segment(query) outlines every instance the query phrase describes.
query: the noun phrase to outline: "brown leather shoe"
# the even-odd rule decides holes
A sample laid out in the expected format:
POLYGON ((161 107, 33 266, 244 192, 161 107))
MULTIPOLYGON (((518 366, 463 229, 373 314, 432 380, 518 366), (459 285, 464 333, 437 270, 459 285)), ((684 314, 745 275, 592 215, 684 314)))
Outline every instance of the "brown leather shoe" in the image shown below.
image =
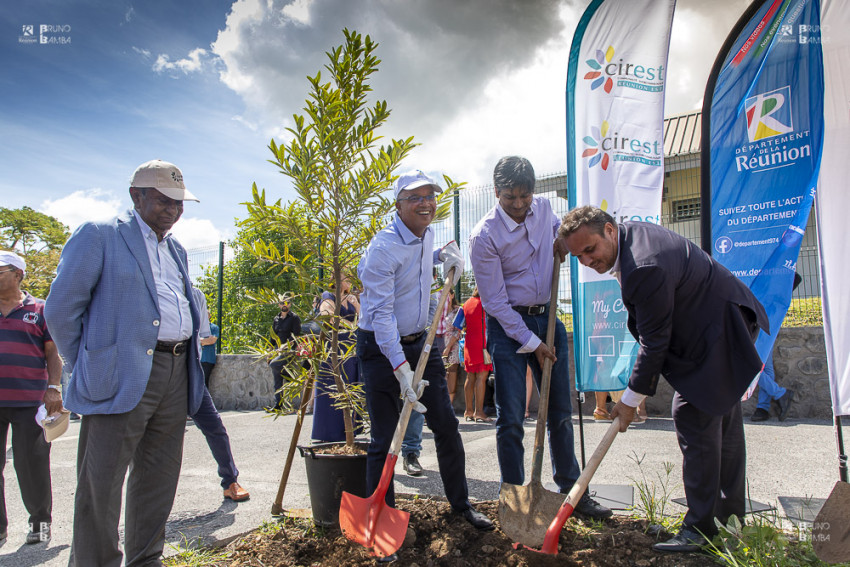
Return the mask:
POLYGON ((234 482, 226 489, 224 489, 224 498, 234 500, 232 501, 238 502, 248 500, 250 496, 249 492, 244 489, 236 482, 234 482))

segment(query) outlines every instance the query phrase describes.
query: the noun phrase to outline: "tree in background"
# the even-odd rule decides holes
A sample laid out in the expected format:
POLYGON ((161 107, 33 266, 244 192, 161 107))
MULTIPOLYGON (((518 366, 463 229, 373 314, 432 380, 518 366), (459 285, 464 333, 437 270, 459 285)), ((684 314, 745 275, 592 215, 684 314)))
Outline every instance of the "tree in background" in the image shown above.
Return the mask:
MULTIPOLYGON (((288 243, 283 232, 271 226, 261 234, 237 221, 239 230, 234 240, 228 243, 235 252, 234 257, 225 263, 223 269, 222 318, 219 324, 222 330, 221 343, 221 354, 239 354, 264 352, 275 346, 276 336, 272 331, 272 319, 279 312, 277 298, 300 287, 293 272, 282 272, 266 262, 259 261, 252 251, 253 242, 261 238, 277 248, 288 249, 293 246, 300 250, 300 242, 288 243), (264 299, 257 299, 258 295, 264 299)), ((206 295, 211 318, 215 322, 217 315, 218 266, 209 266, 196 284, 206 295)), ((304 320, 308 319, 312 312, 312 304, 302 296, 292 301, 292 310, 304 320)))
MULTIPOLYGON (((394 172, 415 145, 412 138, 393 140, 386 146, 378 146, 378 130, 391 115, 385 100, 368 105, 369 79, 381 62, 374 54, 377 44, 368 36, 344 29, 345 43, 327 52, 328 62, 324 67, 330 79, 324 83, 321 71, 308 79, 310 89, 303 115, 293 115, 294 127, 287 129, 290 140, 279 145, 272 140, 269 147, 273 155, 272 161, 291 181, 298 198, 289 204, 267 204, 265 192, 253 187, 253 202, 246 203, 249 215, 242 224, 261 234, 272 228, 282 231, 285 242, 301 242, 305 248, 280 247, 261 238, 253 242, 253 253, 276 268, 280 274, 293 273, 298 283, 299 296, 311 300, 324 288, 341 289, 343 277, 356 278, 356 267, 367 244, 384 223, 394 204, 384 194, 395 179, 394 172)), ((350 393, 342 377, 342 361, 354 352, 340 352, 338 338, 342 322, 339 316, 341 301, 336 301, 333 315, 321 322, 329 340, 325 349, 315 342, 310 366, 315 367, 328 354, 336 388, 336 404, 343 410, 347 446, 353 446, 354 431, 351 409, 363 406, 350 393)), ((447 199, 441 206, 444 216, 449 204, 447 199)), ((457 186, 446 177, 450 190, 457 186)))
POLYGON ((55 274, 62 248, 70 233, 68 227, 53 217, 26 206, 19 209, 0 208, 0 249, 15 251, 27 261, 27 276, 22 286, 34 296, 45 299, 55 274))

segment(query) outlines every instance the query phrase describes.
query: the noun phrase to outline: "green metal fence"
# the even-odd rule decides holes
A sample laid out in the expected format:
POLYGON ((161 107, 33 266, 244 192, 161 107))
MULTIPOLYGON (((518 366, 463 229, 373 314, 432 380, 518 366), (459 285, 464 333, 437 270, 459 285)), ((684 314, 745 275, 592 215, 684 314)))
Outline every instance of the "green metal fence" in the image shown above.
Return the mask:
MULTIPOLYGON (((672 160, 668 163, 662 207, 661 224, 700 245, 701 208, 698 161, 691 157, 687 160, 672 160)), ((465 188, 452 197, 453 204, 449 217, 433 225, 438 246, 456 239, 466 260, 467 270, 463 277, 462 289, 467 293, 475 286, 468 255, 468 238, 475 225, 497 202, 492 184, 465 188)), ((821 325, 820 286, 815 219, 813 213, 807 228, 796 269, 802 278, 802 283, 794 292, 785 326, 821 325)), ((216 296, 210 303, 210 316, 215 321, 220 320, 222 307, 220 303, 224 275, 223 264, 234 256, 234 250, 224 243, 217 247, 210 247, 189 250, 190 275, 195 282, 203 274, 217 273, 218 282, 216 296)), ((548 197, 556 214, 562 217, 568 210, 566 173, 539 177, 535 193, 548 197)), ((561 311, 566 314, 571 313, 569 262, 562 266, 558 301, 561 311)), ((260 276, 244 277, 233 275, 242 279, 234 283, 248 290, 263 286, 272 288, 273 278, 260 276)), ((222 328, 223 335, 231 331, 222 328)))

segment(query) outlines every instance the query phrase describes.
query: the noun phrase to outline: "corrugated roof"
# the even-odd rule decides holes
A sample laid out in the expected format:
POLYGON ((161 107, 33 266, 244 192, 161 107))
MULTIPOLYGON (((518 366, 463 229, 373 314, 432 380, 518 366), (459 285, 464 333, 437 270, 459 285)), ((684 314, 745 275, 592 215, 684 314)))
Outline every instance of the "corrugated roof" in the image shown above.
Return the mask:
POLYGON ((701 111, 694 111, 687 113, 669 117, 664 119, 664 153, 666 158, 699 153, 701 148, 701 111))

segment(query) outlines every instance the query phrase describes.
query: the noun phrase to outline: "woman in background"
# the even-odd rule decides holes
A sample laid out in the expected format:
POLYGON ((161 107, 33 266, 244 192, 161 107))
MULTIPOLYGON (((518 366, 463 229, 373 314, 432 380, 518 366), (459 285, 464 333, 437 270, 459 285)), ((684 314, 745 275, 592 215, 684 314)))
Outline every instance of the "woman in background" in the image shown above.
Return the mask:
MULTIPOLYGON (((333 395, 337 390, 329 355, 328 359, 323 363, 317 381, 315 393, 312 439, 322 442, 337 442, 345 440, 345 428, 342 410, 334 407, 335 401, 333 395)), ((358 362, 355 355, 354 338, 349 329, 355 329, 360 307, 359 300, 351 293, 351 283, 346 277, 341 284, 340 327, 338 338, 338 351, 340 358, 345 357, 341 367, 341 377, 346 384, 359 382, 358 362)), ((330 319, 333 315, 337 298, 330 290, 322 293, 319 313, 321 317, 330 319)), ((355 422, 355 435, 358 428, 355 422)))

